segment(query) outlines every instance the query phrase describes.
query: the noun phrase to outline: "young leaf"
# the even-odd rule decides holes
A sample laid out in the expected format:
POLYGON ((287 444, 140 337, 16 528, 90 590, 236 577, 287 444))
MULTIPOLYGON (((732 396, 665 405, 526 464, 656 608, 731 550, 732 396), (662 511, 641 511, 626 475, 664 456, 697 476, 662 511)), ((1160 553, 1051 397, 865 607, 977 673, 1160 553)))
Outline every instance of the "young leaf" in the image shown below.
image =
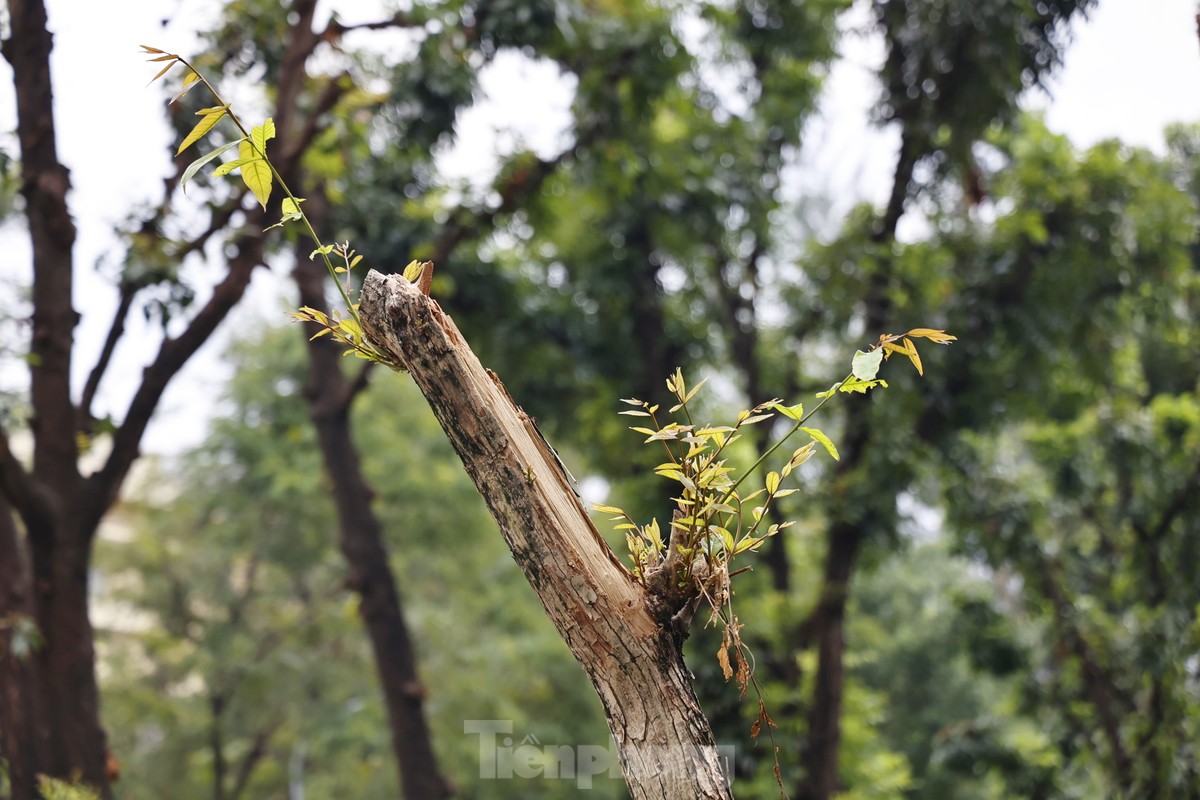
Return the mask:
POLYGON ((402 274, 405 279, 413 283, 417 282, 424 270, 424 262, 413 260, 404 269, 402 274))
POLYGON ((924 328, 919 328, 908 331, 906 335, 915 338, 925 338, 937 344, 948 344, 953 341, 957 341, 957 337, 952 335, 946 334, 944 330, 940 330, 924 328))
POLYGON ((823 399, 833 396, 842 386, 844 381, 833 384, 828 390, 815 394, 816 398, 823 399))
POLYGON ((176 151, 177 156, 190 146, 208 133, 227 113, 227 106, 221 106, 202 110, 196 114, 203 116, 200 120, 183 140, 176 151))
POLYGON ((883 358, 884 351, 881 347, 869 352, 857 351, 852 361, 852 375, 862 381, 872 381, 876 376, 883 358))
POLYGON ((186 185, 203 166, 215 159, 230 149, 237 146, 241 140, 237 140, 226 144, 192 162, 186 169, 181 178, 180 185, 182 190, 186 192, 186 185))
POLYGON ((192 89, 199 84, 198 80, 193 79, 190 82, 185 80, 183 87, 168 101, 168 105, 173 104, 179 100, 192 89))
POLYGON ((251 138, 260 156, 266 159, 266 143, 271 139, 275 137, 276 131, 272 118, 267 118, 262 125, 253 127, 251 131, 251 138))
POLYGON ((798 421, 803 417, 804 410, 802 404, 798 404, 791 406, 784 405, 780 402, 771 402, 768 406, 786 417, 798 421))
POLYGON ((852 377, 842 383, 837 387, 839 391, 846 393, 860 393, 864 394, 870 389, 879 386, 887 388, 888 384, 884 379, 870 380, 861 380, 856 377, 852 377))
POLYGON ((270 168, 262 157, 254 158, 256 154, 250 141, 244 140, 239 144, 239 157, 246 163, 240 164, 240 172, 244 182, 264 209, 270 196, 272 175, 270 168))
POLYGON ((801 430, 808 434, 811 438, 820 443, 834 460, 841 460, 836 447, 826 434, 819 430, 814 428, 802 427, 801 430))
POLYGON ((236 169, 244 165, 254 161, 261 161, 262 159, 256 156, 248 158, 239 158, 232 161, 223 163, 214 170, 213 175, 216 177, 222 177, 231 173, 236 169))
POLYGON ((907 354, 917 371, 919 375, 923 376, 923 366, 918 352, 914 343, 908 337, 903 340, 907 348, 907 354))
MULTIPOLYGON (((263 230, 270 230, 278 227, 282 227, 285 223, 301 219, 302 215, 299 209, 299 203, 304 201, 305 198, 297 198, 294 200, 289 197, 283 199, 281 203, 281 211, 282 213, 280 221, 263 230)), ((345 268, 338 268, 338 271, 345 272, 345 268)))
POLYGON ((164 75, 175 65, 176 61, 174 56, 164 56, 150 60, 153 62, 168 60, 167 64, 161 68, 159 72, 146 84, 148 86, 156 81, 164 75))

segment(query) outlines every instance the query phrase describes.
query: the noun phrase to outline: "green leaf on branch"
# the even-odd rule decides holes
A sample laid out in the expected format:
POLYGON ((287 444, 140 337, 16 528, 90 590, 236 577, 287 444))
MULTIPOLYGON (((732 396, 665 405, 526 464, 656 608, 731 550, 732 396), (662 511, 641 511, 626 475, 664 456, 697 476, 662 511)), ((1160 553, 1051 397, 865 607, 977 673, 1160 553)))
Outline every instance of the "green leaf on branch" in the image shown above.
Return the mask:
POLYGON ((802 404, 798 404, 790 406, 784 404, 780 402, 774 402, 767 406, 777 411, 782 415, 790 419, 798 421, 804 416, 804 409, 802 404))
MULTIPOLYGON (((215 177, 222 177, 227 175, 246 164, 255 161, 261 161, 262 159, 256 156, 246 158, 239 158, 229 162, 224 163, 215 169, 213 173, 215 177)), ((242 140, 243 144, 246 141, 242 140)))
POLYGON ((814 440, 823 446, 834 460, 841 460, 836 446, 828 436, 818 429, 806 427, 802 427, 801 430, 806 433, 814 440))
POLYGON ((869 352, 857 351, 852 361, 852 375, 861 381, 872 381, 876 376, 881 365, 884 353, 884 349, 878 348, 869 352))
POLYGON ((888 384, 884 379, 872 380, 862 380, 855 377, 852 377, 838 385, 837 390, 846 393, 860 393, 864 394, 870 389, 877 387, 887 388, 888 384))
POLYGON ((192 144, 204 137, 228 112, 228 106, 218 106, 199 110, 196 114, 202 117, 181 143, 176 152, 177 157, 192 144))
POLYGON ((264 209, 270 196, 272 185, 272 173, 265 159, 257 154, 250 140, 243 140, 239 146, 239 167, 243 181, 264 209))
POLYGON ((815 397, 819 399, 825 399, 833 396, 840 388, 843 385, 844 381, 835 383, 827 390, 816 394, 815 397))
POLYGON ((243 140, 239 139, 228 143, 199 158, 194 161, 187 167, 182 176, 180 182, 181 188, 185 193, 187 184, 201 168, 224 153, 232 148, 237 146, 243 140))
POLYGON ((295 198, 287 197, 282 200, 281 205, 281 209, 282 215, 280 221, 263 230, 270 230, 274 228, 281 227, 288 222, 299 220, 303 218, 303 215, 299 208, 299 203, 304 202, 305 198, 295 198))
POLYGON ((267 118, 261 125, 255 126, 251 129, 251 139, 262 157, 266 158, 266 143, 275 137, 276 133, 276 129, 272 118, 267 118))

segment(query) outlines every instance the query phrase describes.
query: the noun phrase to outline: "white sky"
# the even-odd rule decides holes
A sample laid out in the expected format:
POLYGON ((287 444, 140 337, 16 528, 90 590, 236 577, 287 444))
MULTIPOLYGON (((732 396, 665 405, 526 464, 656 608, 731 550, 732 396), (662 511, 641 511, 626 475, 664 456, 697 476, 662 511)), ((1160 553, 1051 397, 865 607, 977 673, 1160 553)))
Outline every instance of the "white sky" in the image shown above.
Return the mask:
MULTIPOLYGON (((77 332, 76 385, 81 385, 102 342, 115 301, 115 290, 92 266, 115 251, 112 230, 136 204, 155 202, 168 168, 166 149, 169 135, 157 92, 144 86, 153 72, 137 51, 140 43, 189 54, 197 48, 194 31, 203 26, 213 6, 206 0, 122 0, 118 14, 113 4, 78 0, 47 0, 55 45, 53 68, 60 157, 72 170, 71 210, 79 227, 75 308, 84 315, 77 332)), ((1162 152, 1164 126, 1175 121, 1200 122, 1200 42, 1197 38, 1194 0, 1101 0, 1089 23, 1078 25, 1062 71, 1053 84, 1053 98, 1030 97, 1030 107, 1045 107, 1048 125, 1084 147, 1111 136, 1162 152)), ((870 44, 847 42, 846 59, 834 70, 824 99, 822 120, 809 128, 802 166, 805 186, 836 195, 842 208, 863 197, 878 200, 886 189, 895 143, 867 124, 867 112, 876 94, 868 73, 873 53, 870 44)), ((488 179, 494 152, 509 150, 517 140, 549 153, 558 145, 571 90, 550 67, 506 56, 481 79, 486 101, 463 116, 459 144, 442 159, 454 176, 488 179)), ((144 445, 148 452, 174 451, 200 440, 212 404, 199 399, 215 397, 228 371, 219 358, 224 335, 216 337, 172 384, 144 445)), ((98 402, 98 410, 121 416, 142 370, 159 346, 155 331, 134 317, 98 402)), ((30 282, 28 243, 19 227, 0 228, 0 302, 12 304, 12 286, 30 282)), ((257 316, 271 316, 282 310, 287 283, 262 271, 245 303, 257 316)), ((0 142, 15 155, 10 133, 16 126, 8 62, 0 61, 0 142)), ((0 369, 0 385, 19 385, 19 368, 0 369)), ((361 13, 361 3, 332 3, 361 13)))

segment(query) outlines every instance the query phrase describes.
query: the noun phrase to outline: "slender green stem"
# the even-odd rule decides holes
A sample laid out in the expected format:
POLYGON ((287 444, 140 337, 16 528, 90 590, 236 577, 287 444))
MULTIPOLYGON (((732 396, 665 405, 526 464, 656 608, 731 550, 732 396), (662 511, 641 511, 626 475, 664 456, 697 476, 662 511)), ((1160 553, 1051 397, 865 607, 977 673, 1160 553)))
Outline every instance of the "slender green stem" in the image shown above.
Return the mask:
POLYGON ((226 103, 214 86, 210 83, 203 73, 184 58, 176 55, 177 60, 198 77, 219 105, 225 108, 227 115, 253 149, 264 161, 286 196, 291 199, 300 216, 308 235, 315 244, 331 277, 336 285, 349 313, 361 329, 361 324, 358 313, 345 288, 339 279, 335 268, 325 250, 325 246, 300 204, 298 199, 290 189, 283 177, 267 155, 265 149, 260 149, 249 132, 233 110, 230 104, 226 103))
POLYGON ((843 385, 853 377, 853 372, 840 381, 822 398, 820 402, 799 420, 795 424, 787 433, 772 445, 747 469, 743 472, 741 476, 726 493, 722 498, 719 504, 724 504, 732 497, 740 485, 753 473, 785 442, 801 429, 807 421, 821 409, 838 390, 843 385))

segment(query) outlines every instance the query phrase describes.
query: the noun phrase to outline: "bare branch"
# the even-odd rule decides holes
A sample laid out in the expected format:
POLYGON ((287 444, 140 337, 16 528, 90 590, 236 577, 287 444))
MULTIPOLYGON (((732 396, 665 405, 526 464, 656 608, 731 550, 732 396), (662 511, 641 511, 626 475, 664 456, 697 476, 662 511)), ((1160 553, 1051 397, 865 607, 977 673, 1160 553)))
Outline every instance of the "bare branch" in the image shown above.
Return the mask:
POLYGON ((1186 482, 1175 495, 1170 504, 1164 511, 1154 528, 1149 533, 1149 539, 1154 542, 1160 541, 1173 523, 1187 507, 1189 502, 1194 502, 1200 492, 1200 460, 1198 460, 1186 482))
POLYGON ((296 135, 294 141, 289 150, 289 157, 293 159, 308 148, 322 128, 324 121, 322 117, 333 109, 346 92, 346 79, 348 75, 344 73, 342 75, 329 79, 318 98, 314 108, 307 114, 304 125, 296 135))
MULTIPOLYGON (((90 490, 84 510, 87 519, 86 530, 93 530, 102 515, 115 501, 121 485, 130 467, 139 454, 141 438, 169 382, 200 347, 204 344, 242 296, 249 282, 252 270, 263 261, 262 238, 249 237, 242 240, 225 278, 215 287, 212 297, 178 338, 165 340, 156 358, 144 371, 143 380, 132 400, 120 427, 114 435, 112 449, 103 468, 88 479, 90 490)), ((250 215, 249 226, 261 228, 266 215, 257 209, 250 215)))
POLYGON ((283 720, 276 718, 258 730, 249 749, 244 755, 238 768, 233 786, 228 796, 228 800, 238 800, 243 795, 255 768, 267 753, 267 746, 271 738, 281 725, 283 720))
POLYGON ((6 431, 0 426, 0 491, 25 522, 27 530, 33 531, 42 527, 33 524, 35 520, 44 519, 47 514, 46 504, 40 493, 37 483, 12 452, 6 431))
POLYGON ((134 285, 123 281, 119 288, 119 302, 97 362, 90 372, 84 387, 79 405, 79 414, 78 431, 90 432, 94 418, 90 409, 102 378, 106 371, 116 346, 124 332, 126 318, 139 288, 134 285))
POLYGON ((364 362, 352 381, 347 385, 340 404, 344 408, 349 408, 355 398, 369 386, 371 376, 374 371, 374 364, 370 362, 364 362))
POLYGON ((378 30, 392 28, 413 28, 424 27, 424 23, 416 20, 405 12, 396 12, 393 16, 387 19, 370 22, 346 25, 334 19, 321 35, 321 39, 328 42, 334 41, 342 37, 345 33, 356 30, 378 30))

